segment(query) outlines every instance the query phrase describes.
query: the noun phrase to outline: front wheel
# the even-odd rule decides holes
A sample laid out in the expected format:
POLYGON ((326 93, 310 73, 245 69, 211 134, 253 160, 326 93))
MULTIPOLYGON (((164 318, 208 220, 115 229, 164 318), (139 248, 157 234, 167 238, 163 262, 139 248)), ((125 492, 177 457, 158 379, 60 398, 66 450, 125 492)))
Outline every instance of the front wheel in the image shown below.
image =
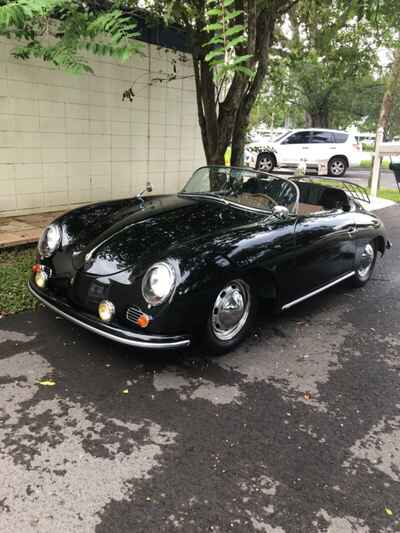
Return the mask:
POLYGON ((361 254, 360 260, 354 276, 351 279, 353 287, 362 287, 369 281, 372 276, 374 269, 376 261, 377 255, 377 250, 375 245, 372 241, 364 246, 364 248, 361 254))
POLYGON ((257 157, 256 169, 259 170, 267 172, 271 172, 276 165, 276 161, 273 155, 269 153, 262 153, 257 157))
POLYGON ((344 176, 346 172, 348 167, 346 159, 338 156, 339 157, 334 157, 329 161, 328 168, 328 172, 331 177, 335 177, 339 178, 344 176))
POLYGON ((213 304, 206 326, 206 335, 205 342, 208 348, 215 354, 221 354, 233 349, 243 341, 249 334, 253 325, 256 312, 256 299, 249 284, 242 279, 236 279, 226 284, 218 293, 213 304))

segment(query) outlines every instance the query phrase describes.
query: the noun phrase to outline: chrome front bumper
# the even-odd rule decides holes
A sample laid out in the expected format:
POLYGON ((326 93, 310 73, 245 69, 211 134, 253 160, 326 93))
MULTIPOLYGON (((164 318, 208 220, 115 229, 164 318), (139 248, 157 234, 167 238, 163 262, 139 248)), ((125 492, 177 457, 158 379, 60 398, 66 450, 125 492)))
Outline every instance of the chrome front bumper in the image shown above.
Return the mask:
POLYGON ((118 327, 103 323, 99 320, 88 314, 78 311, 68 304, 57 299, 36 288, 30 280, 27 285, 31 293, 42 303, 47 307, 68 320, 92 332, 114 341, 127 345, 140 348, 155 349, 176 349, 190 346, 190 338, 183 336, 169 336, 150 334, 140 334, 125 328, 118 327))

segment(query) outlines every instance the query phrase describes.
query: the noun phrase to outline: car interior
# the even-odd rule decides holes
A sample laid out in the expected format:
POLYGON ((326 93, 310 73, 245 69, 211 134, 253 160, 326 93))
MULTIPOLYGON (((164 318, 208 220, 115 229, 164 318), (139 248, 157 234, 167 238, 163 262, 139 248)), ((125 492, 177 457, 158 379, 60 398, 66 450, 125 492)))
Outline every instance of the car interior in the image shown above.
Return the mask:
MULTIPOLYGON (((347 195, 343 190, 316 183, 297 180, 295 182, 299 189, 300 195, 299 199, 298 212, 299 216, 305 216, 326 211, 341 209, 345 210, 349 205, 349 199, 347 195)), ((294 189, 288 181, 288 187, 283 187, 281 181, 272 181, 254 178, 249 180, 244 184, 242 194, 250 194, 252 198, 253 207, 265 207, 265 198, 273 198, 277 204, 288 207, 293 204, 297 200, 294 196, 294 189), (257 205, 257 196, 259 200, 259 205, 257 205)))
POLYGON ((300 194, 298 210, 298 214, 302 216, 308 215, 319 212, 342 209, 347 210, 350 204, 348 196, 343 190, 315 183, 310 182, 296 181, 300 194))

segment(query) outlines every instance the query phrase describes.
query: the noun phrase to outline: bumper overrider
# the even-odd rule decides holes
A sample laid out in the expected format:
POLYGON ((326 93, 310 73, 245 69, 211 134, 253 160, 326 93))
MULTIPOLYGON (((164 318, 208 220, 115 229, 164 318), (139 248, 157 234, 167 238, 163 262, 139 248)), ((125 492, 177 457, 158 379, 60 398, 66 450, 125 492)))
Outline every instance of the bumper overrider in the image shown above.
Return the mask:
POLYGON ((190 346, 190 338, 185 336, 170 336, 150 334, 142 334, 130 331, 129 329, 108 324, 103 323, 99 320, 88 314, 75 309, 67 303, 53 297, 44 291, 40 290, 29 280, 28 287, 30 291, 40 302, 59 315, 84 328, 92 332, 114 341, 127 345, 140 348, 155 349, 176 349, 190 346))

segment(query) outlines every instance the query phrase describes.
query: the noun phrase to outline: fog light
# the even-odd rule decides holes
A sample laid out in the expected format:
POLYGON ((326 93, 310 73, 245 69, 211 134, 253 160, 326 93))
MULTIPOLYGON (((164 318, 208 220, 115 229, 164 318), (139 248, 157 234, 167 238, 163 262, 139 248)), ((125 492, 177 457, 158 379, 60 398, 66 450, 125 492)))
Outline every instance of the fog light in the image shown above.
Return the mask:
POLYGON ((35 273, 35 282, 38 287, 42 289, 45 288, 46 284, 47 284, 48 276, 46 272, 42 270, 41 270, 35 273))
POLYGON ((113 303, 108 300, 104 300, 99 303, 98 309, 98 313, 101 320, 105 322, 110 322, 114 316, 115 314, 115 307, 113 303))

